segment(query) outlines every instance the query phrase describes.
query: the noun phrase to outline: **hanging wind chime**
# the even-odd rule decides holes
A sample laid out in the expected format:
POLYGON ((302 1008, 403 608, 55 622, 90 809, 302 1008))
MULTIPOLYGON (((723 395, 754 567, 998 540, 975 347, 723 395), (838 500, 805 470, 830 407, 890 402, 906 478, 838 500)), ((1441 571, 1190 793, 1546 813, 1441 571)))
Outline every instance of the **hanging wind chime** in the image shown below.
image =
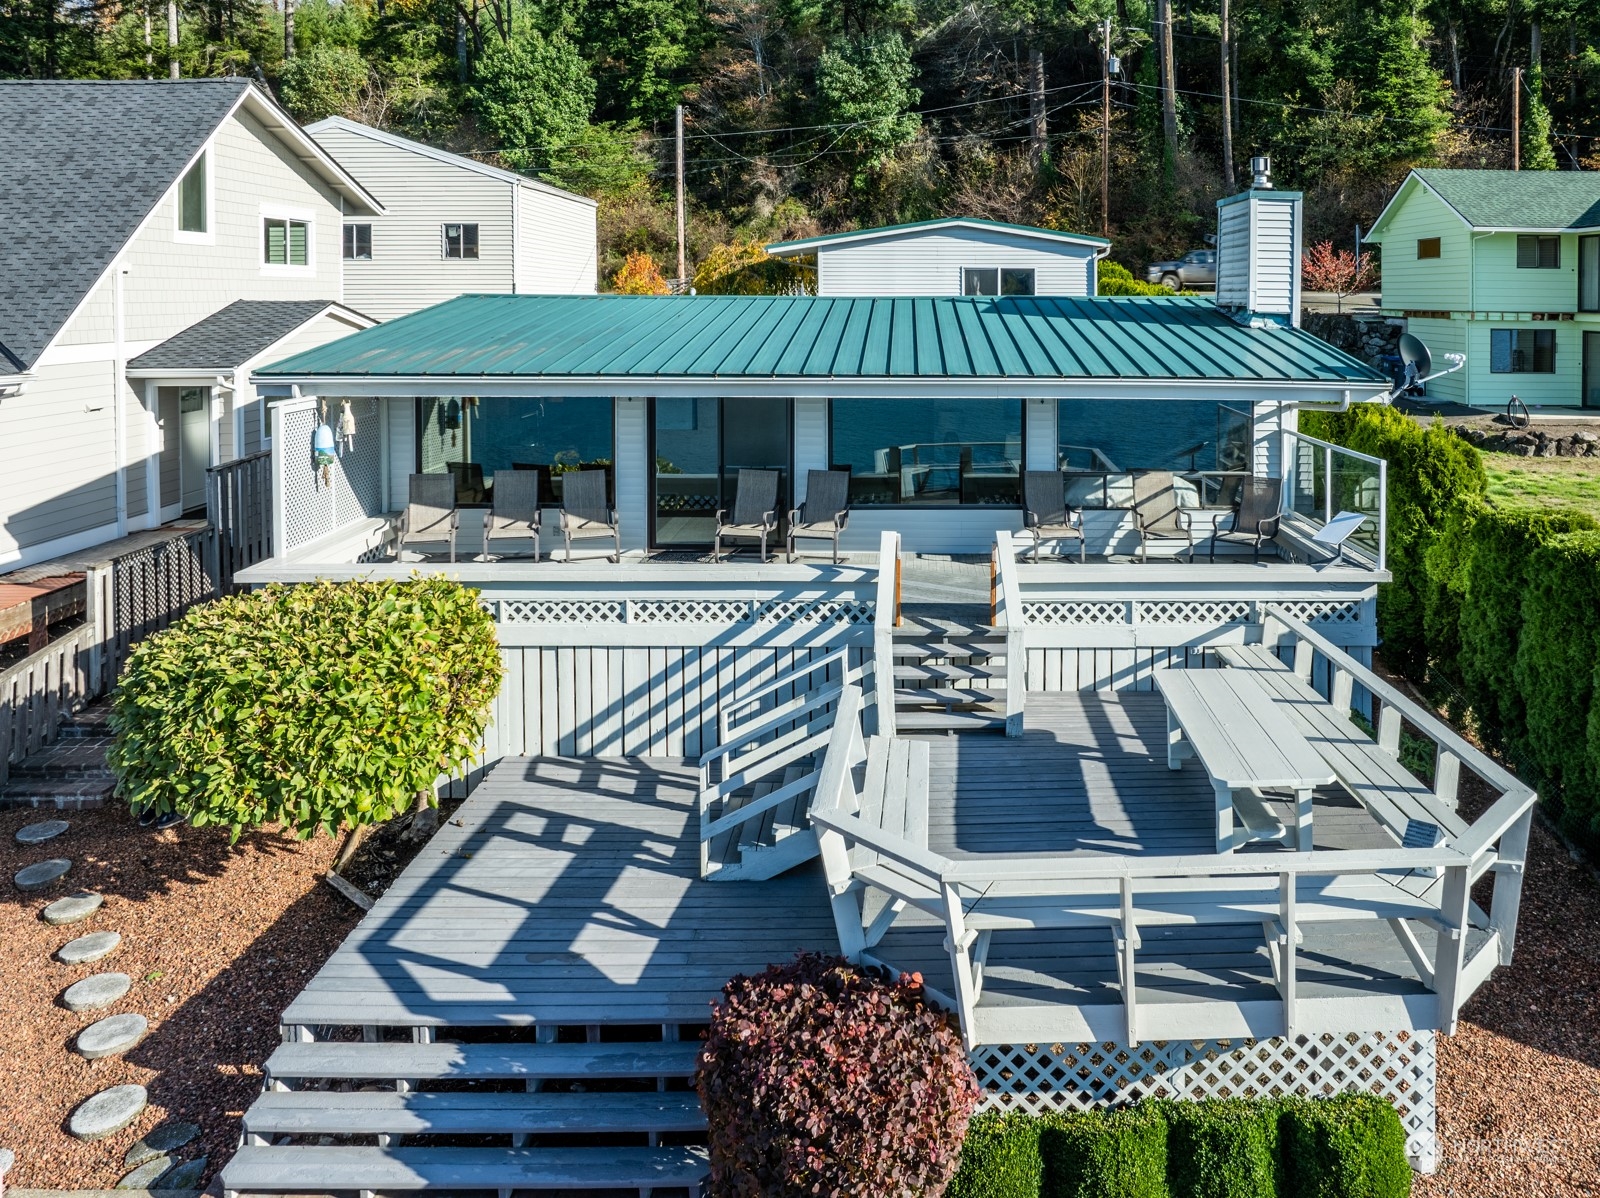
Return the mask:
POLYGON ((319 400, 319 408, 320 422, 313 434, 312 452, 314 468, 320 481, 319 486, 331 486, 331 469, 336 459, 336 441, 333 431, 327 422, 327 406, 325 400, 319 400))

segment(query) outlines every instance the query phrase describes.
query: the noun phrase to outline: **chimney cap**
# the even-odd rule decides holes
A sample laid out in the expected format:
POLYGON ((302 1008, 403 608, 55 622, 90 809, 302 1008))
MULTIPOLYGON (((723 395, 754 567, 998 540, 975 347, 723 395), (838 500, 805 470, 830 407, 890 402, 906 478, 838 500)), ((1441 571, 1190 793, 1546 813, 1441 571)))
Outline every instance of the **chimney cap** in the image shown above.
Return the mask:
POLYGON ((1250 160, 1250 169, 1253 176, 1252 189, 1267 190, 1272 189, 1273 185, 1271 179, 1271 160, 1269 156, 1253 156, 1250 160))

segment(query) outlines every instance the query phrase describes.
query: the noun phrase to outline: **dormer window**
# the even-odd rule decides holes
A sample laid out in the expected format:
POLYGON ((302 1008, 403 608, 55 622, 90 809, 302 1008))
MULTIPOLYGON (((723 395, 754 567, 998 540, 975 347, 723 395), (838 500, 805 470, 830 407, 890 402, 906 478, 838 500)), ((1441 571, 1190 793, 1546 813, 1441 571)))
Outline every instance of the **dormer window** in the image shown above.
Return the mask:
POLYGON ((175 197, 175 239, 181 242, 212 243, 211 218, 210 150, 203 150, 178 180, 175 197))

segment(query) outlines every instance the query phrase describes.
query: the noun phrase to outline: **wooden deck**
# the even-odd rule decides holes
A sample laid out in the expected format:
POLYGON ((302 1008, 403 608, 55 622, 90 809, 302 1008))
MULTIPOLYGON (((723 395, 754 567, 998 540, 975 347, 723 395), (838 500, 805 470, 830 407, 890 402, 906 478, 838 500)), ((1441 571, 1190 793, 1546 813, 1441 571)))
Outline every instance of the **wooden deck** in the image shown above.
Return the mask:
MULTIPOLYGON (((838 949, 821 871, 813 863, 766 883, 708 882, 698 878, 693 766, 680 758, 508 758, 498 765, 283 1014, 285 1024, 418 1027, 700 1023, 728 977, 787 959, 800 949, 838 949)), ((931 737, 930 849, 954 857, 1018 850, 1050 855, 1210 853, 1214 850, 1214 799, 1208 779, 1192 759, 1175 773, 1165 766, 1163 702, 1151 693, 1029 695, 1029 730, 1020 741, 982 734, 931 737)), ((1282 1034, 1280 1009, 1260 925, 1150 930, 1140 954, 1138 981, 1147 1038, 1282 1034)), ((1111 938, 1100 931, 1011 934, 995 938, 979 1010, 980 1042, 1008 1043, 1047 1015, 1057 1039, 1116 1039, 1120 994, 1111 938)), ((1426 1027, 1436 1004, 1385 924, 1307 926, 1299 981, 1305 1030, 1426 1027)), ((1394 842, 1355 801, 1325 790, 1315 799, 1314 834, 1318 849, 1390 848, 1394 842)), ((922 970, 936 989, 950 984, 941 928, 907 915, 884 940, 879 954, 900 968, 922 970)))

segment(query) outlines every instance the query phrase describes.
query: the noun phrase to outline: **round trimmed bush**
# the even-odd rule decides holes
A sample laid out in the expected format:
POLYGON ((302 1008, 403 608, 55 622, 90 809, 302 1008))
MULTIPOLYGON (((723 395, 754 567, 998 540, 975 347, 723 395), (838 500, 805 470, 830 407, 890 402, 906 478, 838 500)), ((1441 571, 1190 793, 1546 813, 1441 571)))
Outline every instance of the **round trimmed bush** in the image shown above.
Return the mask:
POLYGON ((1039 1151, 1040 1120, 1025 1111, 991 1111, 976 1114, 969 1124, 961 1152, 960 1167, 946 1191, 946 1198, 1039 1198, 1042 1172, 1039 1151))
POLYGON ((1044 1198, 1168 1198, 1168 1126, 1160 1103, 1148 1102, 1118 1109, 1062 1112, 1045 1115, 1039 1141, 1043 1167, 1043 1182, 1040 1192, 1044 1198))
POLYGON ((926 1002, 920 977, 853 966, 842 958, 803 953, 792 963, 731 979, 715 1009, 699 1064, 697 1086, 710 1128, 711 1194, 718 1198, 775 1198, 792 1195, 891 1198, 941 1195, 958 1167, 963 1138, 979 1094, 953 1018, 926 1002))
POLYGON ((1275 1198, 1278 1184, 1279 1132, 1279 1109, 1274 1103, 1258 1100, 1227 1099, 1164 1104, 1168 1127, 1168 1183, 1173 1198, 1275 1198))
POLYGON ((1328 1098, 1286 1103, 1282 1125, 1282 1147, 1289 1192, 1297 1198, 1406 1198, 1411 1192, 1413 1174, 1406 1156, 1406 1134, 1395 1108, 1383 1097, 1365 1093, 1345 1093, 1328 1098))
POLYGON ((359 581, 273 587, 195 607, 174 625, 136 645, 114 695, 111 721, 115 739, 108 756, 123 796, 136 808, 176 811, 197 826, 224 825, 236 839, 244 829, 276 821, 303 835, 382 822, 406 810, 443 775, 457 773, 475 755, 502 672, 492 620, 472 590, 434 576, 403 581, 359 581))

